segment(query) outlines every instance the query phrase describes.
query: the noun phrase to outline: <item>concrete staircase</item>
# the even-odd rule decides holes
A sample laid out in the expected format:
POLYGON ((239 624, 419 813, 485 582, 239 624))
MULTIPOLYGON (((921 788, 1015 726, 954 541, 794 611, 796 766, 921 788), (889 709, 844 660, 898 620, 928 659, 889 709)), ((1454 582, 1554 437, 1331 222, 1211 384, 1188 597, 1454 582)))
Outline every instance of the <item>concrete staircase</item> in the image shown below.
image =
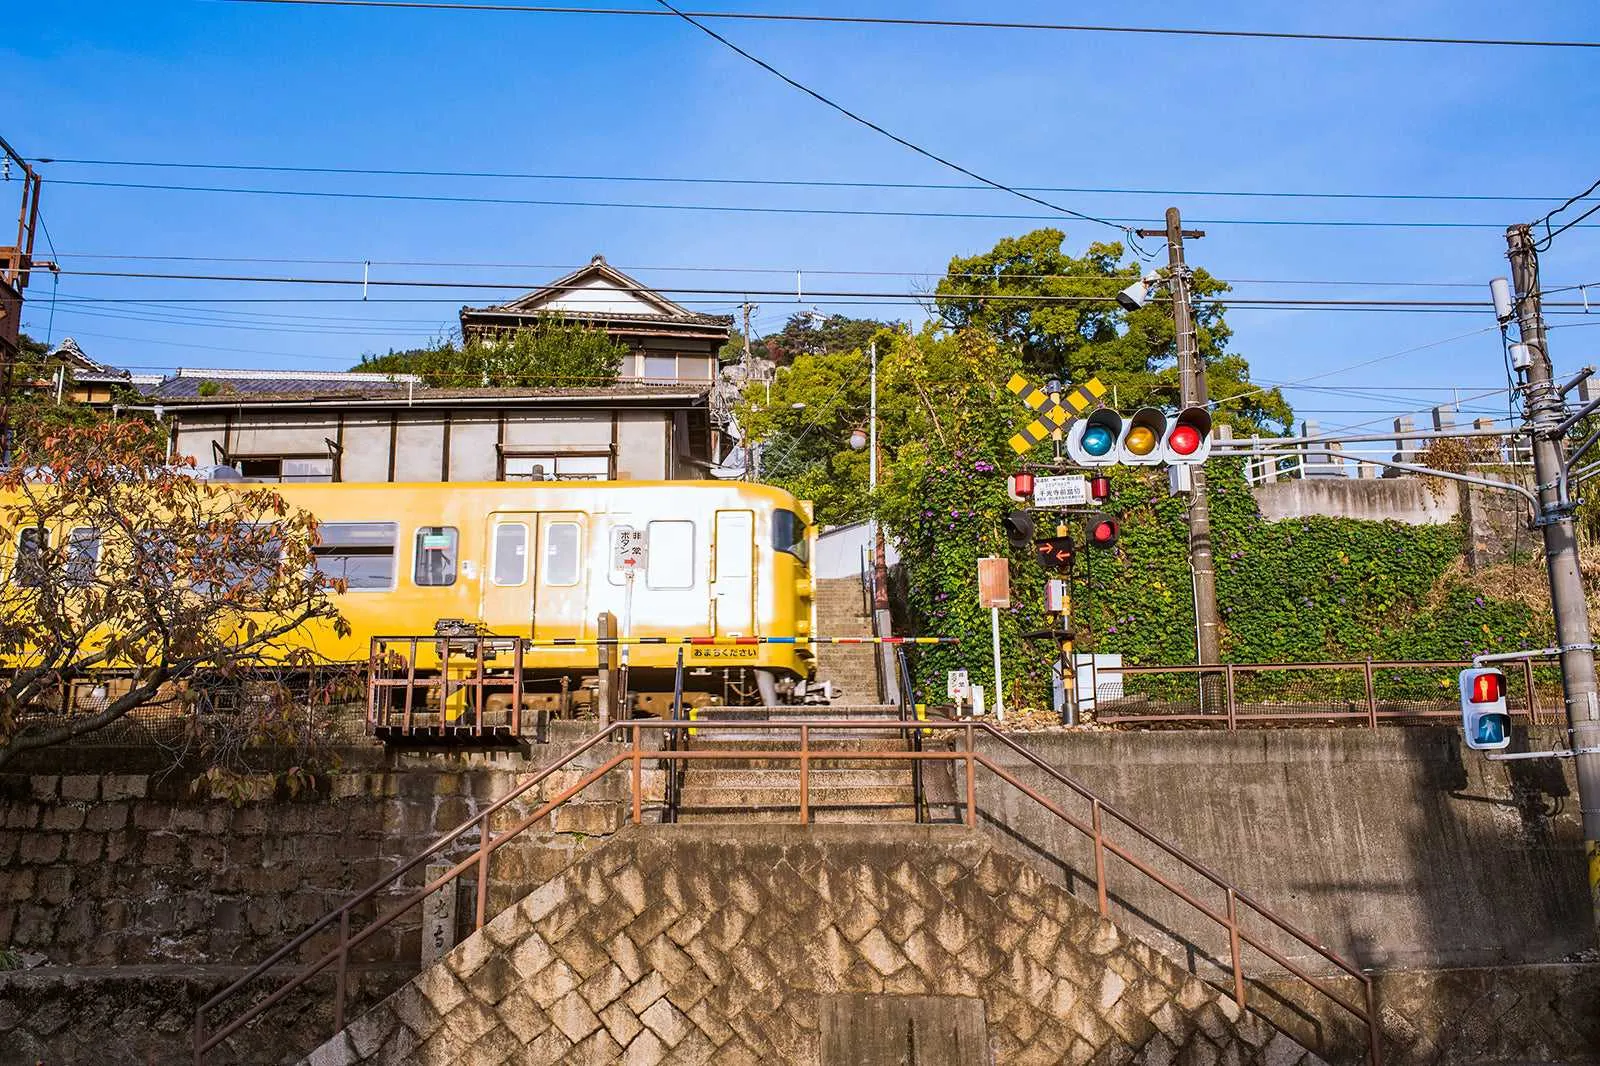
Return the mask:
MULTIPOLYGON (((883 698, 879 689, 876 663, 877 645, 821 645, 816 647, 818 680, 833 681, 847 702, 861 704, 870 703, 883 698)), ((872 622, 864 603, 861 583, 857 578, 817 579, 814 593, 818 632, 831 636, 872 636, 872 622)))
MULTIPOLYGON (((800 741, 768 731, 732 729, 702 730, 687 742, 692 751, 726 751, 729 757, 688 760, 680 777, 679 822, 797 822, 800 806, 797 760, 780 758, 749 758, 752 751, 799 751, 800 741)), ((915 822, 914 773, 909 764, 902 766, 863 757, 812 762, 809 772, 808 801, 811 819, 816 822, 915 822)), ((712 708, 698 713, 699 721, 733 722, 760 717, 798 722, 832 719, 883 719, 886 724, 900 722, 900 708, 886 705, 850 706, 823 707, 712 708)), ((811 734, 810 747, 850 752, 906 751, 909 743, 900 729, 852 730, 817 728, 811 734)))

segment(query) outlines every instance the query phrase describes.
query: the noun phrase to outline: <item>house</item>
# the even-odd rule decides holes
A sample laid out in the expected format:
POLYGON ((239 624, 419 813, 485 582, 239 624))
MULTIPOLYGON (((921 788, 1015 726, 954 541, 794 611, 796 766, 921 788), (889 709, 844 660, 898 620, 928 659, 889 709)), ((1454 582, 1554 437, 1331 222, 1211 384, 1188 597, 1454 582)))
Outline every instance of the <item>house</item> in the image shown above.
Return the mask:
POLYGON ((391 375, 187 370, 147 393, 171 427, 175 453, 203 465, 228 464, 248 477, 269 481, 423 482, 493 480, 653 480, 706 478, 720 442, 710 419, 710 384, 619 383, 610 387, 430 389, 413 380, 391 380, 391 375), (216 388, 198 388, 201 381, 215 382, 216 388))
POLYGON ((460 313, 462 335, 465 340, 485 340, 508 335, 552 318, 600 330, 632 350, 620 371, 622 381, 704 385, 709 387, 717 378, 718 354, 731 337, 732 317, 692 312, 612 267, 598 254, 586 266, 504 305, 480 308, 464 307, 460 313))

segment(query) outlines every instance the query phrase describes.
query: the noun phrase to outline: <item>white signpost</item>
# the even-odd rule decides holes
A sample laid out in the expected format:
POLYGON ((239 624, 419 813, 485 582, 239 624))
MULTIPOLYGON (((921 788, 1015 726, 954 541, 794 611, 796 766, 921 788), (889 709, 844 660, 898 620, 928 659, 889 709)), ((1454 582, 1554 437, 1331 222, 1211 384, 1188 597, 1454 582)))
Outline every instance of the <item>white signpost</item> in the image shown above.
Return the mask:
POLYGON ((618 526, 613 530, 612 545, 612 567, 625 573, 636 572, 646 567, 648 560, 647 544, 644 531, 630 526, 618 526))
POLYGON ((1087 506, 1089 502, 1088 478, 1076 475, 1040 477, 1035 479, 1032 502, 1035 507, 1062 507, 1087 506))

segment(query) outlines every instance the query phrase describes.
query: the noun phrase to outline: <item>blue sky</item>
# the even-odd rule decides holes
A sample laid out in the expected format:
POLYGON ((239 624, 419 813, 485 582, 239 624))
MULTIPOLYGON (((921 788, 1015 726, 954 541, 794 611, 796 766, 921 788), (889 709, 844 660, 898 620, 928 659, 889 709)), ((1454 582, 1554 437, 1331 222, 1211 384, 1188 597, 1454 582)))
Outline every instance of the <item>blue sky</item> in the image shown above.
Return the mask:
MULTIPOLYGON (((958 182, 963 179, 836 115, 675 19, 280 7, 193 0, 55 0, 10 11, 0 54, 15 100, 0 132, 25 155, 61 158, 631 176, 958 182)), ((1009 184, 1105 188, 1567 197, 1600 176, 1600 51, 1258 41, 717 21, 716 28, 781 69, 926 147, 1009 184)), ((805 308, 918 319, 916 304, 857 306, 791 295, 799 268, 804 289, 912 293, 927 289, 949 259, 1043 224, 1061 225, 1074 251, 1117 231, 1076 221, 896 218, 310 198, 90 187, 72 181, 698 205, 1050 214, 999 192, 761 188, 635 182, 317 175, 45 164, 44 217, 57 257, 67 269, 360 278, 366 260, 374 278, 538 285, 598 252, 651 285, 791 294, 757 297, 759 331, 805 308), (101 257, 281 258, 278 263, 101 257)), ((1061 192, 1047 197, 1088 214, 1156 220, 1171 202, 1208 231, 1189 259, 1236 283, 1239 296, 1478 300, 1504 265, 1503 225, 1543 214, 1534 203, 1251 198, 1061 192), (1481 228, 1243 225, 1238 222, 1314 220, 1484 224, 1481 228), (1328 285, 1354 281, 1439 283, 1439 288, 1328 285)), ((363 352, 415 345, 452 327, 459 305, 504 299, 504 291, 459 287, 382 293, 431 302, 138 304, 172 298, 349 297, 348 289, 37 274, 24 327, 36 336, 74 336, 94 357, 128 367, 264 366, 345 369, 363 352)), ((1228 317, 1257 380, 1340 387, 1289 390, 1297 409, 1327 426, 1359 425, 1505 385, 1492 315, 1236 309, 1228 317)), ((1025 0, 841 0, 784 6, 768 0, 702 0, 699 9, 757 10, 1469 36, 1596 39, 1591 4, 1562 1, 1517 9, 1475 0, 1291 7, 1264 3, 1085 8, 1025 0)), ((1568 231, 1544 257, 1545 286, 1600 281, 1600 229, 1568 231)), ((1593 360, 1600 331, 1600 287, 1593 320, 1561 316, 1551 342, 1558 369, 1593 360)), ((740 294, 685 296, 700 310, 732 312, 740 294)), ((1462 402, 1469 414, 1505 412, 1504 394, 1462 402)))

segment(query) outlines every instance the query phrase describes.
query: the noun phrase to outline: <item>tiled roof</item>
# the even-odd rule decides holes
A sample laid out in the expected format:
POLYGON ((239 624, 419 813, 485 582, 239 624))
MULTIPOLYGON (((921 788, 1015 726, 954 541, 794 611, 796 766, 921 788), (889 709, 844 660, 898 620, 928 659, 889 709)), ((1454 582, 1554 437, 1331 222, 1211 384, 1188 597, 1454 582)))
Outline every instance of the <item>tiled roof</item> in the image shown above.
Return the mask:
POLYGON ((604 402, 673 399, 701 402, 709 395, 711 385, 698 383, 671 384, 664 383, 621 382, 611 386, 574 388, 484 388, 434 389, 419 385, 411 389, 404 384, 382 387, 317 389, 308 387, 230 394, 225 392, 203 397, 196 392, 164 394, 158 397, 170 405, 236 405, 359 402, 435 405, 451 401, 597 401, 604 402))
POLYGON ((394 393, 404 393, 416 379, 410 375, 381 373, 212 369, 183 368, 152 386, 141 385, 141 391, 150 398, 162 400, 207 399, 222 401, 245 398, 254 399, 265 396, 394 393), (208 382, 216 386, 209 397, 202 395, 201 388, 208 382))

